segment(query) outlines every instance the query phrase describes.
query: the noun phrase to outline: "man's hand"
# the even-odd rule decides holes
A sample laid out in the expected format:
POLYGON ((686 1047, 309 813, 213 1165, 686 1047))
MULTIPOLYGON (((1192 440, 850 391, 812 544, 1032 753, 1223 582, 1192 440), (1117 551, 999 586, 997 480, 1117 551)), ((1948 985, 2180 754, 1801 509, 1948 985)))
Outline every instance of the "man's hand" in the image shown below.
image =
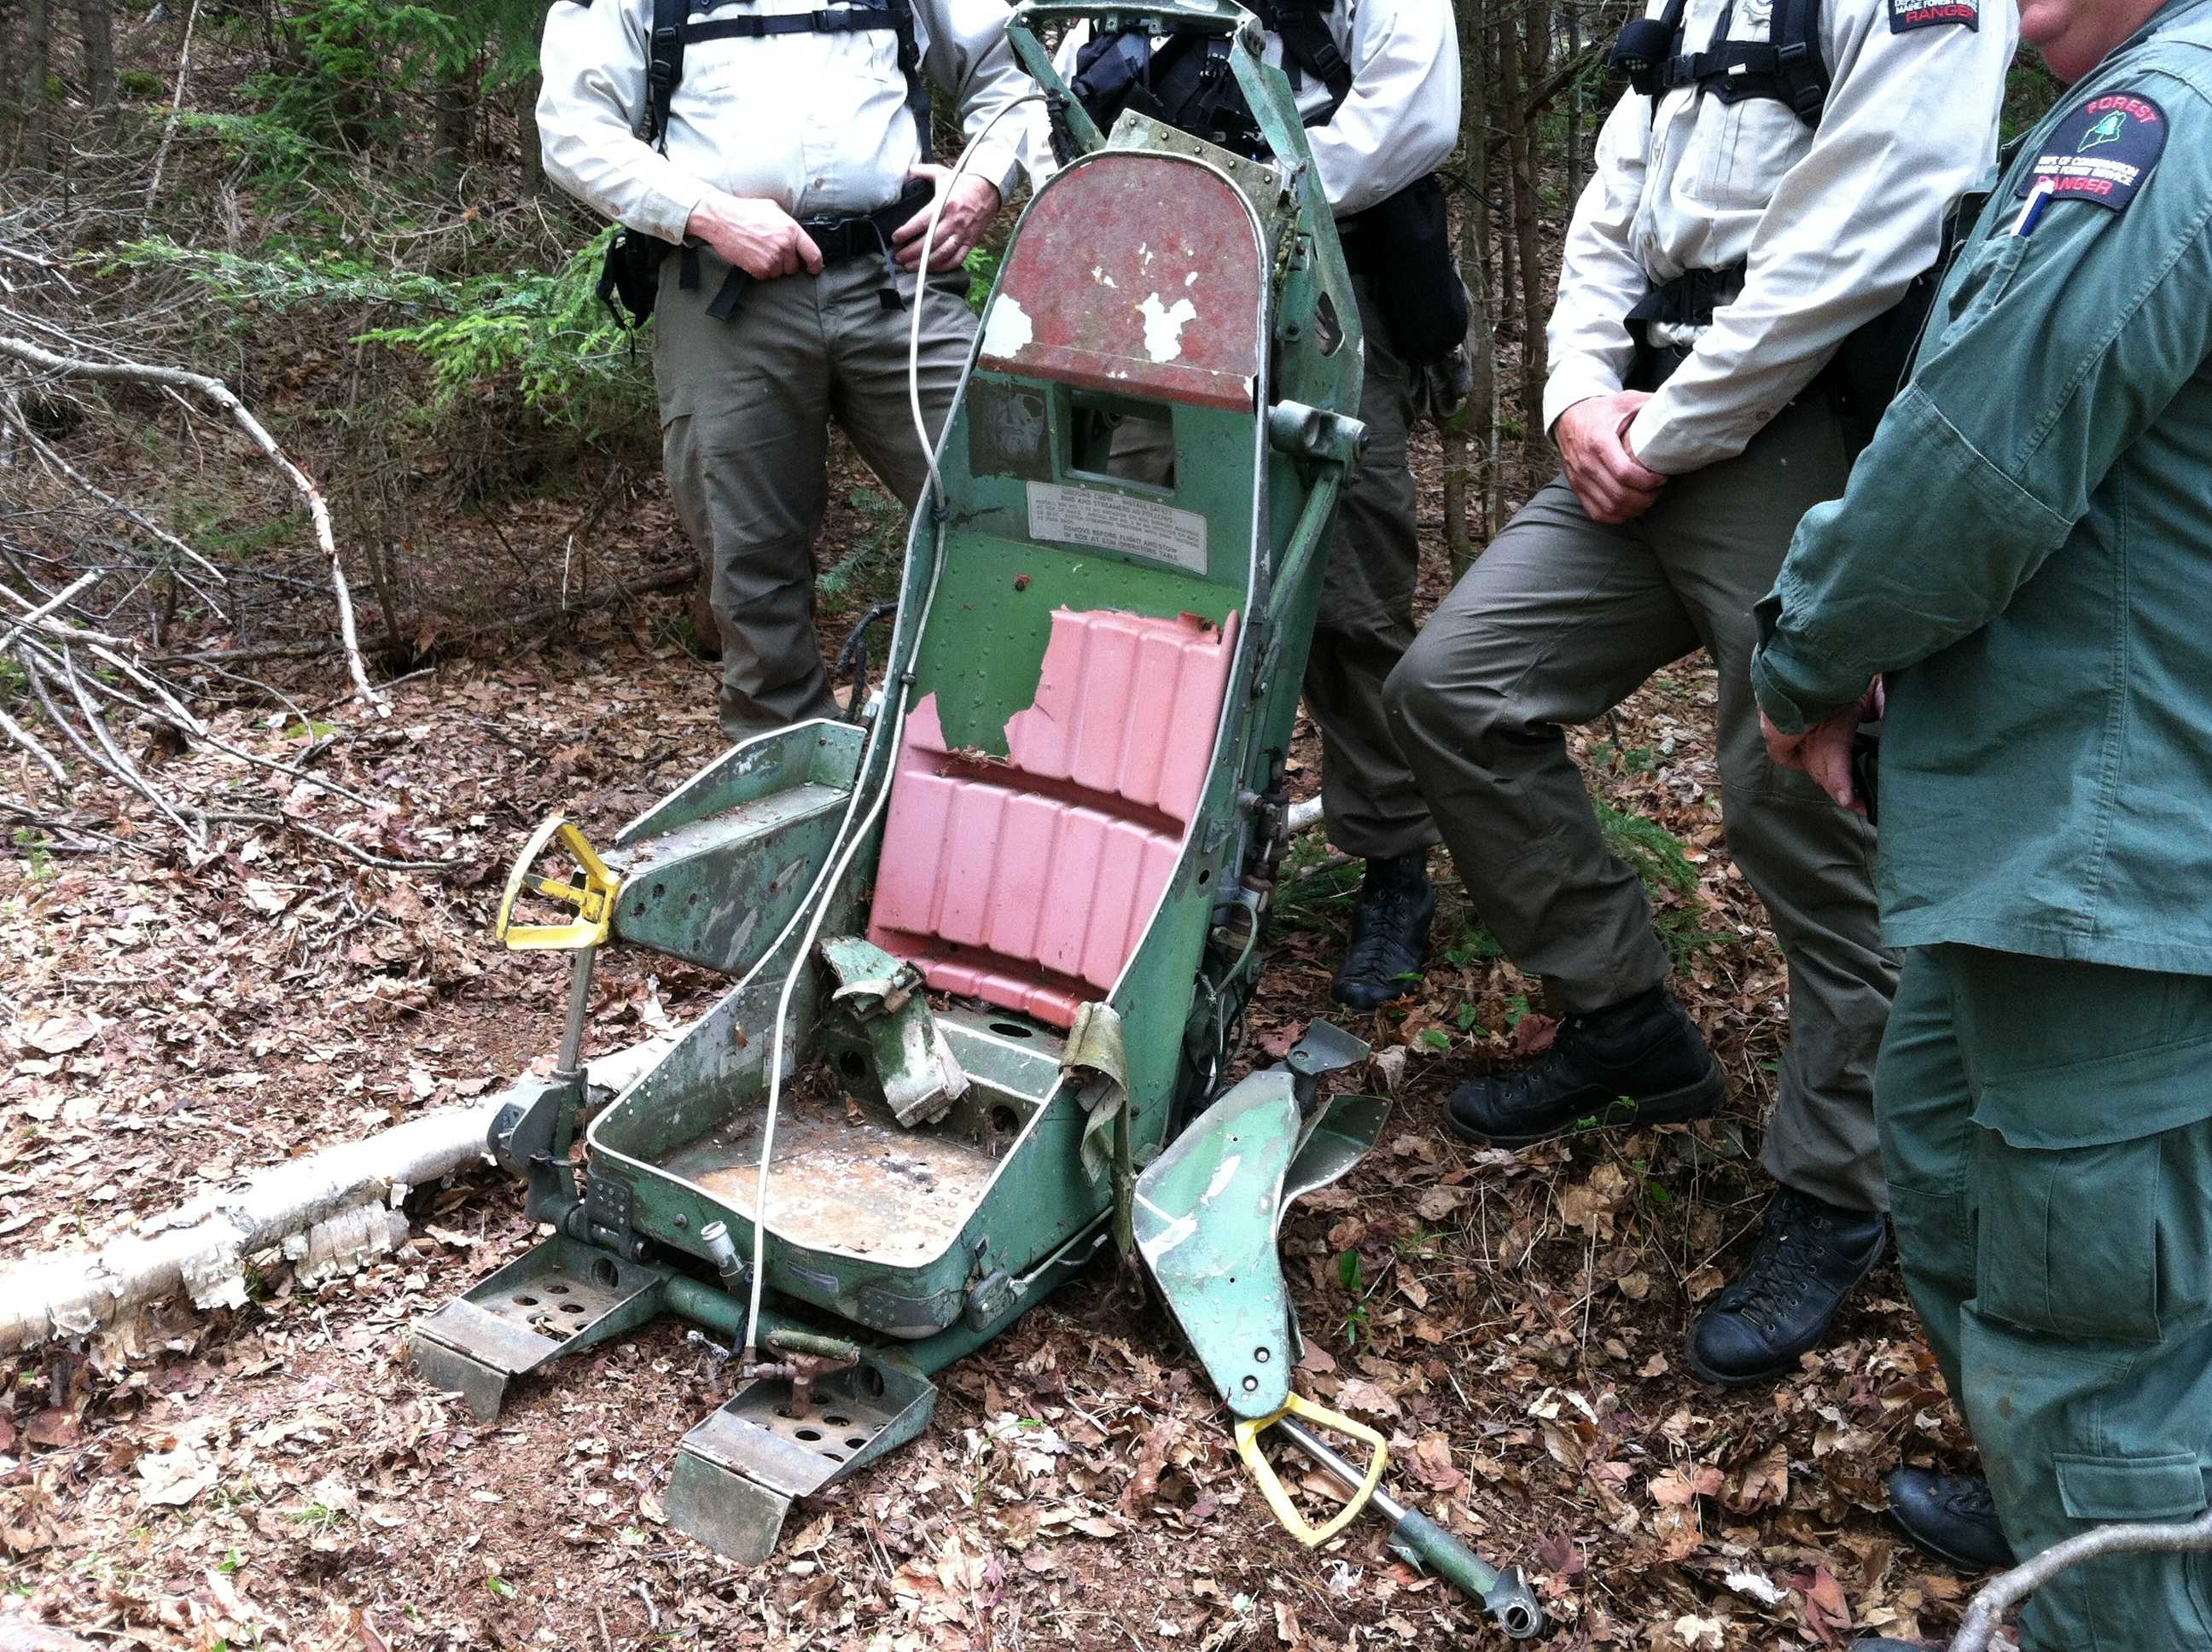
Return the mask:
POLYGON ((794 219, 776 203, 763 199, 738 197, 719 192, 710 193, 692 211, 686 223, 686 237, 697 239, 732 265, 759 279, 772 279, 803 270, 818 276, 823 265, 819 248, 794 219))
POLYGON ((1640 408, 1651 398, 1648 393, 1626 391, 1585 399, 1569 407, 1556 421, 1553 432, 1571 485, 1587 513, 1596 522, 1615 524, 1629 520, 1650 508, 1667 477, 1640 465, 1628 447, 1625 431, 1640 408))
MULTIPOLYGON (((963 176, 947 197, 945 191, 951 170, 941 165, 921 163, 912 168, 909 176, 931 179, 944 203, 934 237, 930 243, 932 272, 940 272, 957 267, 964 259, 1001 205, 1000 189, 989 181, 971 173, 963 176)), ((931 208, 927 207, 894 233, 893 241, 899 266, 910 270, 919 266, 923 234, 927 228, 931 208)))
POLYGON ((1839 711, 1795 734, 1777 729, 1762 708, 1759 723, 1769 756, 1778 766, 1799 769, 1811 776, 1838 805, 1863 817, 1869 813, 1865 800, 1857 794, 1852 764, 1854 741, 1860 722, 1881 717, 1886 703, 1886 693, 1881 678, 1876 677, 1859 702, 1839 711))

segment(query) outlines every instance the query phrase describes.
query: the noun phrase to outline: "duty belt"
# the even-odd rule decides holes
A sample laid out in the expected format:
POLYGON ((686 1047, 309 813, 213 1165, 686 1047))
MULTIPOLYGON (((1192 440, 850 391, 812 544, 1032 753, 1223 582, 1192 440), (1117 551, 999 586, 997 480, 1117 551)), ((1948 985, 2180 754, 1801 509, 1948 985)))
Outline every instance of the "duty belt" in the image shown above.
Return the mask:
POLYGON ((1690 355, 1690 345, 1657 343, 1651 335, 1654 326, 1701 327, 1710 325, 1717 310, 1739 296, 1746 282, 1747 266, 1740 263, 1718 270, 1691 270, 1666 282, 1652 285, 1624 319, 1637 350, 1630 388, 1650 391, 1657 389, 1690 355))
MULTIPOLYGON (((871 213, 846 216, 820 216, 799 221, 800 228, 816 245, 826 267, 876 256, 883 262, 884 281, 878 293, 878 302, 886 312, 902 309, 905 302, 898 289, 893 239, 896 230, 929 204, 934 188, 926 179, 911 180, 896 201, 871 213)), ((729 320, 736 313, 753 278, 744 270, 732 266, 707 311, 710 319, 729 320)), ((678 284, 684 290, 696 290, 700 285, 700 261, 697 246, 684 246, 678 284)))

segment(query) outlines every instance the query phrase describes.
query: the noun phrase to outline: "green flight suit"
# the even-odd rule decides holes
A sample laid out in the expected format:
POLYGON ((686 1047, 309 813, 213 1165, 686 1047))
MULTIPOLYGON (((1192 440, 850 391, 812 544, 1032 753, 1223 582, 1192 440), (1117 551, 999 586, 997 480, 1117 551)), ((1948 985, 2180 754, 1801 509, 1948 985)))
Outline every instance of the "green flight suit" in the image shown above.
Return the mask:
MULTIPOLYGON (((1876 1096, 1901 1256, 1932 1344, 1982 1452, 2008 1535, 2023 1555, 2109 1519, 2187 1519, 2205 1509, 2212 1442, 2212 3, 2177 0, 2069 91, 2003 171, 1938 297, 1911 378, 1838 501, 1808 513, 1760 619, 1753 685, 1773 721, 1794 731, 1854 701, 1875 672, 1890 688, 1880 775, 1880 882, 1886 940, 1911 951, 1877 1073, 1876 1096), (2039 206, 2024 195, 2040 177, 2062 185, 2039 206)), ((2022 1623, 2036 1652, 2168 1652, 2212 1646, 2212 1561, 2202 1555, 2112 1558, 2073 1570, 2034 1598, 2022 1623)))

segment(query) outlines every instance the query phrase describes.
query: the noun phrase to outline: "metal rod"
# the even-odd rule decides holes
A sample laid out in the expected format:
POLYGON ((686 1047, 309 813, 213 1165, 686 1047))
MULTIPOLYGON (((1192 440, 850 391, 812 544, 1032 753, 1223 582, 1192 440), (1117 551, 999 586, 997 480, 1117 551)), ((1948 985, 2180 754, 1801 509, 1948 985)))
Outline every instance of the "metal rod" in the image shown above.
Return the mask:
POLYGON ((574 1078, 580 1071, 581 1050, 589 1005, 590 986, 597 947, 588 945, 575 953, 566 1022, 556 1077, 574 1078))
MULTIPOLYGON (((1314 1461, 1341 1482, 1347 1490, 1357 1491, 1365 1477, 1295 1418, 1285 1416, 1274 1425, 1314 1461)), ((1378 1487, 1370 1498, 1372 1508, 1395 1525, 1403 1519, 1407 1510, 1378 1487)))

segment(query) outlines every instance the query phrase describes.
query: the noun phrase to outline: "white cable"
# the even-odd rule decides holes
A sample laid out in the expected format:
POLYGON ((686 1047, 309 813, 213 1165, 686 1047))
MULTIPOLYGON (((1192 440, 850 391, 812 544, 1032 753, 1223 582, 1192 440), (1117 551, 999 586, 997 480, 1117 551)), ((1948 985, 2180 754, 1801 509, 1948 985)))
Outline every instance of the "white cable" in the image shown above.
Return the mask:
MULTIPOLYGON (((758 1324, 763 1291, 769 1194, 791 999, 818 935, 835 891, 887 805, 895 773, 888 771, 860 831, 850 833, 852 817, 861 793, 859 776, 838 835, 845 847, 829 871, 818 878, 766 957, 774 957, 804 917, 811 916, 779 994, 769 1067, 769 1086, 754 1202, 752 1268, 743 1353, 747 1364, 757 1359, 758 1324)), ((935 599, 945 560, 945 495, 934 447, 923 416, 919 387, 919 357, 922 307, 928 286, 930 257, 943 206, 986 138, 1012 109, 1043 98, 1041 92, 1016 98, 1002 106, 966 149, 934 200, 921 241, 912 310, 908 358, 908 396, 915 431, 928 469, 933 501, 937 512, 930 582, 914 630, 917 640, 923 634, 935 599)), ((910 704, 910 689, 897 700, 896 714, 878 726, 893 742, 893 753, 910 704)))
POLYGON ((1014 109, 1029 103, 1044 100, 1042 91, 1017 97, 1000 107, 978 136, 967 145, 943 188, 934 198, 921 243, 911 317, 908 366, 909 406, 915 433, 927 467, 932 497, 941 513, 945 505, 945 493, 936 455, 937 442, 929 431, 922 409, 919 386, 919 355, 924 299, 928 288, 933 243, 944 205, 967 169, 969 161, 1001 120, 1014 109))

